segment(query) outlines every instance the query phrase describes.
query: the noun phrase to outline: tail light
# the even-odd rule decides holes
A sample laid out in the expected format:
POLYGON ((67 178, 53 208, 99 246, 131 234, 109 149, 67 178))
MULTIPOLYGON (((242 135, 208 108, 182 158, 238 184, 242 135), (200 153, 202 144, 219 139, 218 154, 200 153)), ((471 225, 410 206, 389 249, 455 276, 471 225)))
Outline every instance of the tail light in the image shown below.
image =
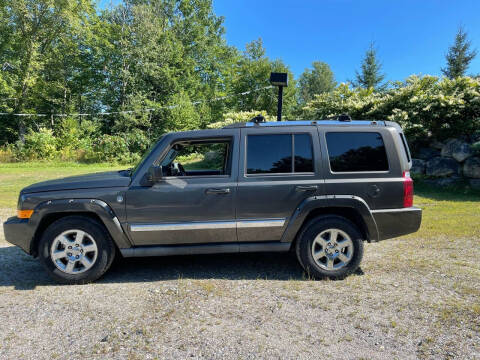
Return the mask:
POLYGON ((403 200, 403 207, 409 207, 413 206, 413 199, 414 191, 413 180, 410 176, 410 172, 403 172, 404 183, 403 200))

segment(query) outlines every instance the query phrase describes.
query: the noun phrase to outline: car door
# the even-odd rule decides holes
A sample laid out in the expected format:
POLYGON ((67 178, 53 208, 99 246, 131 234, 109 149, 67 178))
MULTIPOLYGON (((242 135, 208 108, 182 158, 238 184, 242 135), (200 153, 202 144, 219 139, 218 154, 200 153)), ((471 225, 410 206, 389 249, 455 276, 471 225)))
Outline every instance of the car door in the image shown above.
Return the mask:
MULTIPOLYGON (((139 186, 131 186, 126 195, 128 229, 134 245, 161 245, 184 244, 221 243, 231 243, 237 241, 235 216, 235 207, 237 166, 231 166, 238 163, 238 151, 239 129, 234 129, 221 130, 221 135, 208 136, 209 130, 187 138, 173 138, 168 145, 171 149, 179 141, 227 141, 229 145, 224 174, 217 174, 209 170, 186 170, 186 176, 165 176, 151 187, 139 186)), ((163 151, 163 157, 168 156, 168 151, 163 151)), ((163 159, 159 158, 156 162, 161 163, 163 159)))
POLYGON ((392 138, 389 134, 389 130, 380 127, 372 128, 350 126, 346 128, 333 127, 329 128, 325 127, 319 131, 324 156, 325 180, 326 194, 331 195, 356 196, 362 199, 372 209, 382 209, 402 206, 403 194, 403 183, 402 170, 398 161, 392 161, 397 158, 393 151, 394 147, 392 138))
POLYGON ((280 240, 289 220, 297 206, 306 198, 323 193, 323 181, 321 177, 321 161, 317 130, 315 126, 297 126, 286 128, 279 127, 274 129, 259 126, 252 128, 243 128, 241 132, 242 149, 240 154, 238 188, 237 193, 237 233, 239 242, 276 241, 280 240))

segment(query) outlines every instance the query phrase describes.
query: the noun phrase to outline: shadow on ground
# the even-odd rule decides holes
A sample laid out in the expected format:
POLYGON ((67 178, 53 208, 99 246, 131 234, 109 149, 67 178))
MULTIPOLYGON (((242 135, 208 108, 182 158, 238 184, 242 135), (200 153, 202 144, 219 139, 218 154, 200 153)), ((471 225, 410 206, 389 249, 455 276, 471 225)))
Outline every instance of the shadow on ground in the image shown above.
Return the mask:
MULTIPOLYGON (((292 253, 251 253, 249 254, 239 254, 188 256, 176 256, 166 257, 121 259, 115 262, 112 267, 98 283, 149 282, 182 278, 205 279, 249 280, 257 279, 280 280, 300 280, 305 279, 305 274, 292 253)), ((19 248, 11 246, 9 247, 0 247, 0 287, 13 287, 18 290, 30 290, 38 286, 58 285, 46 274, 38 259, 34 259, 22 252, 19 248)), ((361 269, 357 274, 362 274, 361 269)))

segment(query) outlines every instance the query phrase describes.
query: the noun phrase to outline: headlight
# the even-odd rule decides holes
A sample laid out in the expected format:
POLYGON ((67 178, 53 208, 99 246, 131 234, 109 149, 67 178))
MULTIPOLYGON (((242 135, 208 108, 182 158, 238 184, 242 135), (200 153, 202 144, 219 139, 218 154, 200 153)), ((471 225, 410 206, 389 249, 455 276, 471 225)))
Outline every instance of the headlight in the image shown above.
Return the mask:
POLYGON ((26 200, 26 196, 21 194, 20 194, 17 205, 17 217, 23 219, 29 219, 32 215, 34 211, 35 210, 23 209, 22 209, 24 201, 26 200))

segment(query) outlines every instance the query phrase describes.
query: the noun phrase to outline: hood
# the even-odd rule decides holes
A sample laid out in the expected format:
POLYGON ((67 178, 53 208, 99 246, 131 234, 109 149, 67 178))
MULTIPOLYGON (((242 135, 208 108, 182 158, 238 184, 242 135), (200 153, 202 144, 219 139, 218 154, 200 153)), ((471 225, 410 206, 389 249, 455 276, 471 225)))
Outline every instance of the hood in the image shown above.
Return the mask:
POLYGON ((46 181, 33 184, 25 188, 21 192, 22 194, 29 193, 52 191, 84 189, 100 188, 123 187, 128 186, 131 180, 128 171, 123 170, 121 171, 113 171, 96 173, 69 177, 46 181))

